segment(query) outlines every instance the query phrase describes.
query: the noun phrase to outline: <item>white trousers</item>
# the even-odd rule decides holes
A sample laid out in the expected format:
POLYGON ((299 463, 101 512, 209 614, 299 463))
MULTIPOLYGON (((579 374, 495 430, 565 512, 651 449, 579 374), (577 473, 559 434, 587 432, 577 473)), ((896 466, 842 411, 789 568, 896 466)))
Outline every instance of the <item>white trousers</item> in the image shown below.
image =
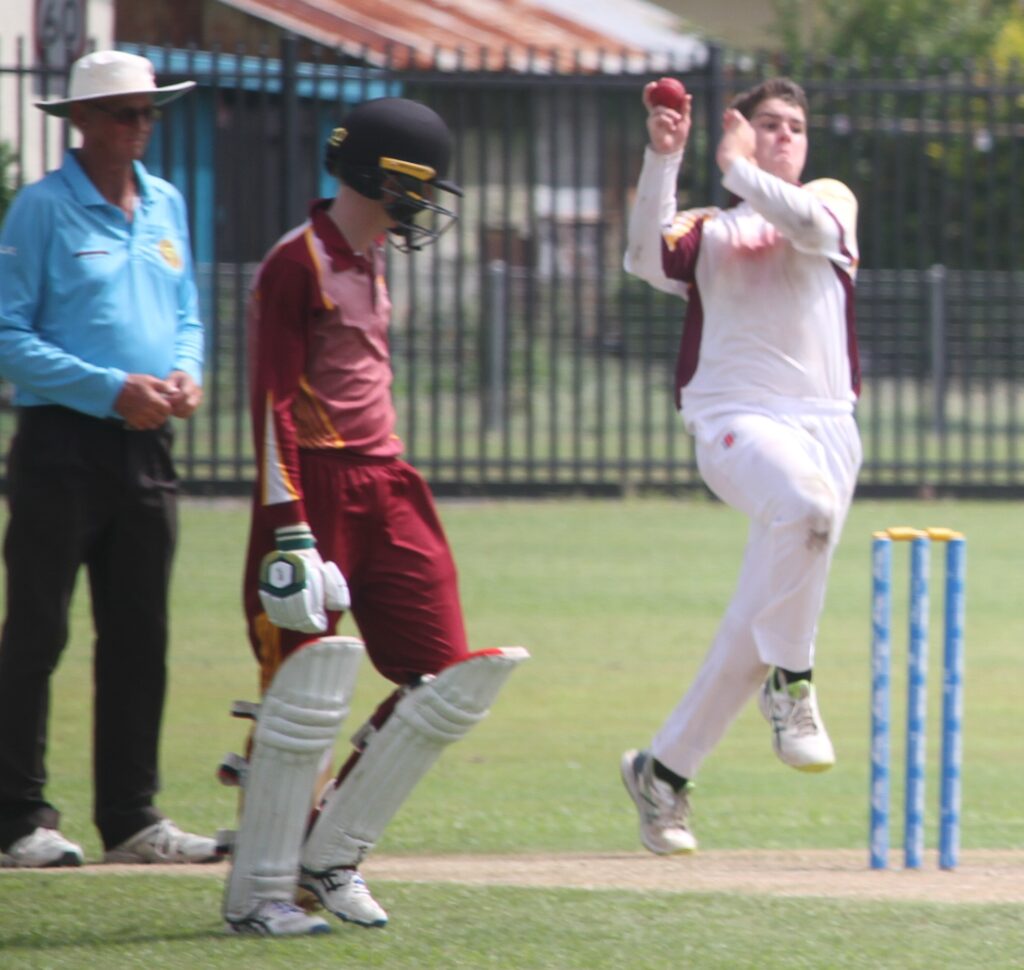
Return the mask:
POLYGON ((737 587, 696 679, 652 740, 654 757, 679 775, 693 779, 700 765, 762 683, 772 666, 797 671, 813 667, 817 625, 824 603, 829 566, 851 503, 862 456, 859 434, 852 415, 734 413, 694 423, 698 467, 706 484, 720 499, 749 517, 750 527, 737 587))

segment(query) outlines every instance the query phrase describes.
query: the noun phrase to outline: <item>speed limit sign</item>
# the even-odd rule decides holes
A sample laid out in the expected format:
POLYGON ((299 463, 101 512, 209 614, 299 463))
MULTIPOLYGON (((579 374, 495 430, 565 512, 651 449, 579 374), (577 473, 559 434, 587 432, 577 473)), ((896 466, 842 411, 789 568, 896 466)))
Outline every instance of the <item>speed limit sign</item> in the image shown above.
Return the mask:
POLYGON ((36 12, 35 23, 37 52, 41 62, 50 68, 64 69, 84 53, 86 41, 86 0, 36 0, 36 12))

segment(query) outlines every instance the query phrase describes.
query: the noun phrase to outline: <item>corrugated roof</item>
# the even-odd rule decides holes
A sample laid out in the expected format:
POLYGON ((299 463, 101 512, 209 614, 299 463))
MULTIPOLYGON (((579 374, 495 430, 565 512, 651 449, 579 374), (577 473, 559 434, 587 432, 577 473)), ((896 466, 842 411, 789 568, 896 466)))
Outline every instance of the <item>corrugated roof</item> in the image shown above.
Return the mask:
MULTIPOLYGON (((651 49, 629 37, 629 0, 622 0, 621 29, 579 19, 531 0, 220 0, 224 4, 316 42, 375 63, 389 63, 393 66, 439 67, 443 69, 547 70, 579 68, 590 70, 646 70, 652 65, 651 49)), ((689 37, 694 52, 689 64, 679 64, 680 70, 703 58, 703 44, 689 37)), ((663 57, 672 47, 667 36, 664 48, 655 53, 663 57)))
POLYGON ((677 13, 649 0, 532 0, 538 5, 596 29, 621 38, 624 42, 647 51, 653 57, 659 57, 682 70, 691 68, 697 63, 703 63, 707 56, 707 44, 677 13))

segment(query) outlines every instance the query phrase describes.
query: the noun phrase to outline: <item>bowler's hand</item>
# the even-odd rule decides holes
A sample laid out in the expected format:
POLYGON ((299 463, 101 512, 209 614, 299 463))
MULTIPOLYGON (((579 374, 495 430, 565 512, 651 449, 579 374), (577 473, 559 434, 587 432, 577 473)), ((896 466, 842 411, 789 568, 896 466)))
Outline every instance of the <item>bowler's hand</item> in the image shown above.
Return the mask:
POLYGON ((692 121, 692 97, 688 92, 684 95, 682 107, 678 111, 664 106, 651 104, 650 93, 658 82, 652 81, 645 86, 643 92, 643 104, 648 111, 647 126, 651 149, 658 154, 670 154, 684 149, 689 137, 692 121))
POLYGON ((114 403, 114 409, 125 421, 129 427, 139 430, 153 430, 163 425, 171 413, 172 384, 148 374, 128 374, 120 392, 114 403))
POLYGON ((744 158, 755 163, 756 135, 748 120, 736 109, 730 108, 725 111, 722 121, 723 132, 716 153, 716 161, 723 175, 737 158, 744 158))
POLYGON ((259 578, 259 597, 269 619, 276 627, 309 633, 325 632, 328 625, 327 611, 347 610, 350 605, 349 588, 336 563, 323 561, 316 547, 316 541, 306 522, 275 529, 276 550, 266 555, 262 561, 259 578))
POLYGON ((169 399, 172 416, 179 418, 189 418, 201 403, 203 395, 202 388, 186 373, 182 371, 174 371, 167 377, 167 382, 173 389, 169 399))

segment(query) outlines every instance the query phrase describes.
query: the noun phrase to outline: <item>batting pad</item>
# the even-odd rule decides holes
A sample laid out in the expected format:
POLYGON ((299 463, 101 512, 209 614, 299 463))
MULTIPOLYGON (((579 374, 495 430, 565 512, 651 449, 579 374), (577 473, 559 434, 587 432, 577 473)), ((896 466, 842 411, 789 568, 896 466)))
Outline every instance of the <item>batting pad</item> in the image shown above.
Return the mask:
POLYGON ((355 638, 331 637, 318 639, 300 648, 281 664, 263 698, 254 729, 241 820, 235 839, 231 867, 224 896, 224 916, 234 920, 244 919, 258 903, 267 900, 293 901, 297 877, 299 851, 309 814, 310 802, 321 758, 332 745, 348 711, 357 669, 365 648, 355 638))
POLYGON ((484 718, 512 669, 529 657, 528 652, 519 646, 483 651, 428 678, 404 695, 382 727, 370 735, 363 753, 339 787, 328 793, 302 851, 301 867, 316 874, 339 866, 356 866, 376 842, 408 795, 437 759, 443 748, 464 736, 476 724, 484 718))

